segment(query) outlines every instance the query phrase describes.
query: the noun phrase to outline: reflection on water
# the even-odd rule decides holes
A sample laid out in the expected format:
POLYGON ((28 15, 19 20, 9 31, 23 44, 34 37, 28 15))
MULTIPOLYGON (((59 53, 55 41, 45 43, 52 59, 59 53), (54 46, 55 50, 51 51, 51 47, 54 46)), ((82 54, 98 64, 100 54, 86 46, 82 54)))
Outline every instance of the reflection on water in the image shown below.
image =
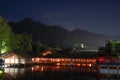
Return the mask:
POLYGON ((25 73, 25 68, 4 68, 4 73, 10 76, 15 77, 16 77, 25 73))
POLYGON ((115 78, 98 78, 96 74, 96 70, 94 68, 90 67, 86 67, 72 66, 56 66, 48 65, 50 66, 46 65, 37 65, 32 67, 26 68, 6 68, 2 69, 3 73, 0 74, 0 80, 119 80, 119 78, 113 79, 115 78))
POLYGON ((71 72, 69 71, 74 72, 92 72, 96 73, 98 71, 94 68, 90 67, 86 67, 72 66, 47 66, 43 65, 39 66, 41 65, 37 65, 33 67, 32 68, 32 72, 46 71, 54 71, 58 72, 56 71, 63 72, 71 72))

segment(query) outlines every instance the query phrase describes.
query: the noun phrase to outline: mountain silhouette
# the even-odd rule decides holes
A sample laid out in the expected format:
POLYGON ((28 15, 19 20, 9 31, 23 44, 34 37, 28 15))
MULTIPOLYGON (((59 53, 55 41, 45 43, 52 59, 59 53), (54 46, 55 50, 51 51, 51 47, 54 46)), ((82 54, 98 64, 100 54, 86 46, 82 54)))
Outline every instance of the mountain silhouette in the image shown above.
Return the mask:
POLYGON ((35 21, 33 21, 33 20, 29 18, 26 18, 22 20, 17 22, 9 22, 10 26, 11 26, 13 31, 18 34, 25 33, 26 33, 32 36, 32 39, 36 41, 38 40, 43 43, 46 44, 51 47, 55 47, 68 48, 80 48, 80 44, 84 44, 86 49, 97 49, 99 47, 104 45, 106 41, 107 40, 111 37, 104 35, 96 33, 90 32, 86 30, 76 29, 72 31, 68 31, 68 30, 62 27, 58 26, 52 26, 46 25, 42 23, 35 21))

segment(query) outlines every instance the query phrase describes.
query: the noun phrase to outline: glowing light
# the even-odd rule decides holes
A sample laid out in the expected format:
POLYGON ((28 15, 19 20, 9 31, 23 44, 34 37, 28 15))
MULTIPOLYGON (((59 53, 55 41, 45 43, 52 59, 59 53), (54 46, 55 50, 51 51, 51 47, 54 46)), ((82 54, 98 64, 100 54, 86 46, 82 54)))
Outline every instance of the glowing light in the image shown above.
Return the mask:
POLYGON ((89 64, 89 68, 90 67, 93 65, 89 64))
POLYGON ((45 52, 41 55, 45 56, 49 54, 54 54, 52 52, 48 50, 48 51, 45 52))
POLYGON ((44 58, 40 59, 43 60, 44 60, 44 58))
POLYGON ((60 63, 55 64, 58 65, 60 65, 60 63))
POLYGON ((6 48, 2 48, 1 51, 2 54, 7 52, 7 48, 5 47, 6 48))
POLYGON ((0 70, 0 74, 4 73, 2 72, 4 71, 0 70))
POLYGON ((84 49, 84 44, 83 43, 80 44, 82 49, 83 47, 84 49))
POLYGON ((14 58, 14 56, 10 57, 13 58, 14 58))
POLYGON ((34 61, 34 58, 32 58, 32 61, 34 61))
POLYGON ((60 61, 58 57, 57 62, 59 62, 60 61))
POLYGON ((36 58, 36 61, 39 61, 39 58, 36 58))
POLYGON ((6 64, 2 67, 6 67, 4 68, 11 66, 8 64, 6 64))
POLYGON ((9 58, 5 59, 5 63, 19 63, 19 60, 17 59, 7 59, 9 58))
POLYGON ((15 63, 18 63, 19 62, 18 59, 15 59, 15 63))
POLYGON ((59 69, 60 67, 61 66, 56 66, 56 69, 59 69))
POLYGON ((82 64, 83 67, 86 67, 86 64, 82 64))
POLYGON ((1 49, 1 53, 6 53, 7 51, 6 42, 4 41, 2 41, 1 47, 2 47, 1 49))
POLYGON ((5 63, 9 63, 11 61, 9 59, 5 59, 5 63))
POLYGON ((80 66, 80 64, 77 64, 77 66, 80 66))
POLYGON ((32 72, 34 70, 33 66, 32 68, 32 72))
POLYGON ((41 71, 44 71, 43 65, 41 68, 41 71))
POLYGON ((24 59, 20 59, 20 63, 24 64, 25 62, 25 60, 24 59))
POLYGON ((99 60, 97 61, 101 62, 105 62, 105 59, 102 57, 101 57, 97 59, 99 60))
POLYGON ((11 59, 11 63, 14 63, 14 59, 11 59))

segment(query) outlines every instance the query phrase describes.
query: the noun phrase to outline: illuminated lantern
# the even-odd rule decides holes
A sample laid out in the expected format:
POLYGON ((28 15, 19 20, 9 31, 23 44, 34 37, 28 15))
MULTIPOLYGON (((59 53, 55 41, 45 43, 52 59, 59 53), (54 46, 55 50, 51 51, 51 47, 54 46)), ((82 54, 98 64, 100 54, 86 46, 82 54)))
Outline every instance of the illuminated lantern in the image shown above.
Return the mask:
POLYGON ((101 57, 97 59, 99 60, 97 61, 101 62, 105 62, 105 58, 103 57, 101 57))

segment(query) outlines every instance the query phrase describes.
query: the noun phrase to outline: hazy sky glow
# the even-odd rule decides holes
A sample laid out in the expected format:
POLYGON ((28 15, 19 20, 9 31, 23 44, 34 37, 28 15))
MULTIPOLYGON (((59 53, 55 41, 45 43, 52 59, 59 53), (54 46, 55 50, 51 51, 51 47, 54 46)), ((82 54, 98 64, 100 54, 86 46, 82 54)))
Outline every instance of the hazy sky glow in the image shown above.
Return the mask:
POLYGON ((22 19, 25 17, 29 17, 37 21, 42 22, 46 24, 53 25, 59 25, 64 27, 70 30, 77 28, 88 30, 93 32, 100 33, 108 35, 113 35, 120 34, 120 0, 2 0, 0 3, 0 15, 8 19, 8 20, 12 20, 17 21, 22 19))

